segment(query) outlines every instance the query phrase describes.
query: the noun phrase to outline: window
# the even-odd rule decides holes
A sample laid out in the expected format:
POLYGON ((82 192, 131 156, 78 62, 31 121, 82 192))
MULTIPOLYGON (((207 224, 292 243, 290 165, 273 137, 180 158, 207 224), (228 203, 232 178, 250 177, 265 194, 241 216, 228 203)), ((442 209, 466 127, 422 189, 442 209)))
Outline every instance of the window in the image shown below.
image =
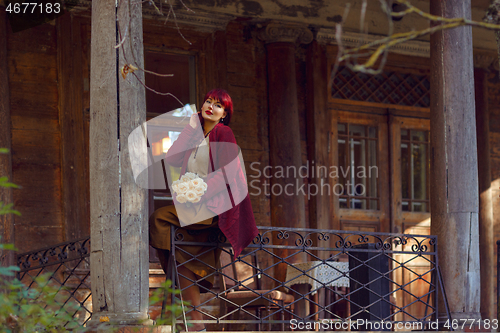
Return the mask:
POLYGON ((379 210, 379 206, 378 181, 377 183, 378 171, 377 154, 378 140, 377 127, 346 123, 338 123, 338 145, 339 167, 338 174, 342 192, 339 196, 339 208, 379 210))
POLYGON ((429 212, 429 188, 428 184, 429 176, 429 132, 419 130, 401 129, 401 178, 402 200, 402 210, 413 212, 429 212))

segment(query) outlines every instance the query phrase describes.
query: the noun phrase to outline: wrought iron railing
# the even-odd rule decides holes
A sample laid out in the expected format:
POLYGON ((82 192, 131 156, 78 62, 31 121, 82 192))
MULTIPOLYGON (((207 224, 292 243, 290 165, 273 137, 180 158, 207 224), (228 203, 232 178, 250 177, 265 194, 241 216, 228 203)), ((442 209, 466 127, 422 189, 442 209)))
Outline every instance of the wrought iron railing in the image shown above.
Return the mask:
POLYGON ((172 228, 172 248, 170 263, 176 262, 168 276, 173 280, 186 279, 191 283, 182 290, 195 285, 204 293, 199 306, 186 306, 184 315, 176 318, 177 323, 205 323, 209 330, 221 330, 224 324, 228 330, 260 330, 262 324, 268 324, 270 329, 382 330, 407 330, 438 329, 438 318, 443 315, 449 319, 448 306, 444 301, 446 311, 439 313, 437 304, 444 293, 438 292, 438 286, 441 282, 437 254, 437 236, 287 228, 259 227, 260 233, 240 256, 234 260, 230 246, 218 228, 206 230, 208 242, 186 241, 189 231, 172 228), (179 268, 185 266, 191 269, 193 265, 200 271, 208 275, 193 281, 179 272, 179 268), (203 262, 214 251, 221 252, 220 262, 214 266, 203 262), (203 320, 189 320, 194 311, 202 312, 203 320), (212 278, 217 287, 210 288, 203 282, 212 278))
MULTIPOLYGON (((238 258, 232 257, 232 249, 219 229, 210 229, 207 243, 187 242, 184 237, 190 231, 172 228, 172 245, 171 258, 177 258, 177 265, 172 265, 168 277, 174 281, 184 278, 179 272, 179 267, 193 263, 205 268, 207 275, 202 279, 191 281, 191 285, 197 285, 204 294, 200 306, 185 306, 185 315, 175 318, 178 323, 197 322, 189 319, 194 310, 201 312, 209 329, 220 330, 222 325, 231 330, 254 330, 256 325, 267 324, 271 330, 278 329, 377 330, 383 329, 396 330, 399 323, 401 329, 437 329, 437 320, 443 315, 449 318, 449 313, 439 313, 437 304, 443 293, 437 291, 441 282, 437 254, 437 240, 435 236, 286 228, 259 227, 260 233, 238 258), (220 260, 213 265, 205 263, 206 254, 221 252, 220 260), (214 278, 214 287, 207 286, 203 281, 210 277, 214 278), (385 327, 376 326, 386 322, 385 327)), ((92 316, 89 260, 90 238, 76 240, 18 255, 18 278, 30 289, 39 275, 49 273, 51 284, 59 288, 58 301, 62 309, 72 316, 76 324, 85 325, 92 316)))
POLYGON ((89 260, 90 246, 90 237, 63 243, 54 246, 41 249, 20 254, 17 257, 17 262, 20 269, 17 278, 29 289, 37 287, 37 278, 43 275, 48 275, 48 283, 55 288, 57 288, 57 294, 55 300, 59 306, 58 312, 68 314, 73 318, 73 322, 68 321, 65 326, 70 327, 77 325, 85 325, 90 319, 92 315, 90 280, 90 264, 89 260))

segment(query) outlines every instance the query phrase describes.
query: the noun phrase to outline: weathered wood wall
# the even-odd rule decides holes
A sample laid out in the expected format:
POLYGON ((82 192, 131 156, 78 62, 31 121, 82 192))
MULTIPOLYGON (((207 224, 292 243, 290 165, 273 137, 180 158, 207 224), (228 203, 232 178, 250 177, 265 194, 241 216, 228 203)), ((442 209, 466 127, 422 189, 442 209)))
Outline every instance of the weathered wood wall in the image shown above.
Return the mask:
POLYGON ((10 100, 12 127, 12 159, 13 181, 23 188, 13 192, 15 207, 23 215, 16 217, 15 232, 15 245, 21 252, 63 241, 64 228, 62 216, 61 183, 61 127, 59 123, 58 92, 56 27, 53 22, 19 32, 8 34, 8 56, 10 100))

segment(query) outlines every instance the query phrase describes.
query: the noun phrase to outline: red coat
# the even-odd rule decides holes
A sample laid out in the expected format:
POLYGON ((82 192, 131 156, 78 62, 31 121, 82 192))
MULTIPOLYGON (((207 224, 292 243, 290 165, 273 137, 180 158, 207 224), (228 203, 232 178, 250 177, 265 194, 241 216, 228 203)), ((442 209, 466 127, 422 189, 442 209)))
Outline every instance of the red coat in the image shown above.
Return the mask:
MULTIPOLYGON (((240 166, 238 157, 239 151, 233 132, 228 126, 218 123, 209 134, 210 154, 209 172, 205 180, 208 186, 207 192, 202 197, 202 201, 206 201, 207 207, 219 216, 218 226, 231 244, 237 257, 243 249, 251 243, 258 233, 254 217, 245 176, 240 166)), ((194 129, 188 124, 183 130, 166 155, 165 160, 168 164, 177 167, 182 167, 181 175, 186 173, 187 165, 190 155, 203 138, 203 132, 198 128, 194 129)))

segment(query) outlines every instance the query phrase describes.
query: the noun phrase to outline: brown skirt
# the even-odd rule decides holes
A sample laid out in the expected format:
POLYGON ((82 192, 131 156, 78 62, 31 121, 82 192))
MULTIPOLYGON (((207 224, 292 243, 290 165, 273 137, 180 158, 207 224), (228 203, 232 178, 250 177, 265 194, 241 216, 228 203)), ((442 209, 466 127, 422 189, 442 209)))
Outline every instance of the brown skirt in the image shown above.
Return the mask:
MULTIPOLYGON (((200 279, 199 284, 208 289, 212 289, 214 282, 214 270, 210 267, 217 267, 221 251, 222 250, 211 247, 201 246, 181 246, 175 249, 175 257, 177 262, 177 266, 182 265, 191 271, 200 279)), ((157 249, 167 250, 171 251, 171 225, 181 227, 174 204, 157 209, 151 216, 149 220, 149 235, 150 245, 157 249)), ((218 216, 177 230, 183 235, 183 241, 190 242, 209 242, 209 236, 215 232, 219 232, 218 225, 218 216)), ((199 288, 203 292, 204 288, 199 288)))

